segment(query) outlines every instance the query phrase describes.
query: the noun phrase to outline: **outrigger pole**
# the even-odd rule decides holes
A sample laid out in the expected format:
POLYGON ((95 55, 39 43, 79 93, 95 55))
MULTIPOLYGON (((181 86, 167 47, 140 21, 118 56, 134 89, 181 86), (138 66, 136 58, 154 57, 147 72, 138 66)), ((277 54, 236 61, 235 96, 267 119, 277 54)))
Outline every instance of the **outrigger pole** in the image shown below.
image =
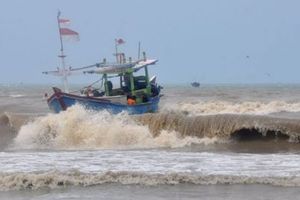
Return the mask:
POLYGON ((57 56, 60 58, 61 58, 62 72, 63 70, 62 75, 62 79, 64 86, 64 90, 65 92, 69 92, 69 90, 67 76, 68 75, 66 70, 65 59, 66 55, 64 53, 63 42, 61 33, 60 18, 61 13, 62 12, 58 11, 57 17, 58 29, 60 38, 60 42, 61 48, 60 47, 61 54, 57 56))

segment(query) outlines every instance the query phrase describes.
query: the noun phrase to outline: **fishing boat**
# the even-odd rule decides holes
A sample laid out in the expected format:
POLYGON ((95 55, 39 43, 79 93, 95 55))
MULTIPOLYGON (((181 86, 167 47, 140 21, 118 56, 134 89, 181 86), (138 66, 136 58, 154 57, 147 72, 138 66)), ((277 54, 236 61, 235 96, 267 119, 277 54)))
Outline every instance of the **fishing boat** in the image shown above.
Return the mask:
MULTIPOLYGON (((42 73, 61 76, 64 84, 64 91, 57 87, 53 87, 53 93, 47 100, 49 108, 56 113, 63 111, 76 104, 82 105, 88 109, 97 110, 107 110, 113 114, 116 114, 124 111, 130 114, 140 114, 158 111, 158 106, 161 96, 160 92, 161 88, 156 82, 156 76, 149 78, 148 66, 156 64, 159 61, 156 59, 147 59, 145 51, 142 54, 142 58, 140 58, 140 42, 138 48, 138 57, 135 62, 131 57, 127 59, 124 53, 118 52, 118 46, 125 43, 123 39, 116 39, 115 41, 116 53, 115 51, 116 61, 112 63, 107 63, 105 58, 103 62, 83 67, 75 68, 65 66, 65 57, 62 38, 64 33, 61 31, 60 22, 67 20, 62 20, 59 13, 57 18, 60 36, 61 48, 61 53, 59 56, 62 62, 62 67, 54 71, 47 71, 42 73), (89 85, 75 92, 69 92, 67 77, 73 73, 80 71, 84 74, 100 74, 100 79, 89 85)), ((73 32, 69 31, 68 33, 78 34, 73 32)))

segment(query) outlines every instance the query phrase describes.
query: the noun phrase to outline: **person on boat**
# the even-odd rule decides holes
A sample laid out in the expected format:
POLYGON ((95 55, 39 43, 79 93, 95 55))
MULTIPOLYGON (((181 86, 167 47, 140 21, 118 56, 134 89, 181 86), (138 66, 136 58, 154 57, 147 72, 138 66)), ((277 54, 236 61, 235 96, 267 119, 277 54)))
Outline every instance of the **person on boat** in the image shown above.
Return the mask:
POLYGON ((108 94, 111 95, 112 95, 112 93, 113 85, 111 81, 108 81, 106 82, 107 86, 108 94))
POLYGON ((98 91, 100 90, 94 89, 92 91, 94 97, 99 97, 104 96, 105 92, 101 91, 103 92, 98 91))
POLYGON ((124 82, 124 86, 122 88, 125 93, 128 93, 129 92, 131 87, 130 86, 130 78, 129 74, 125 74, 123 78, 124 82))
POLYGON ((151 92, 152 96, 156 96, 160 94, 160 90, 162 88, 160 86, 156 86, 158 85, 156 84, 151 83, 151 92))
POLYGON ((145 94, 143 94, 142 97, 142 102, 145 103, 149 101, 149 99, 147 95, 145 94))
POLYGON ((135 105, 136 104, 136 100, 135 96, 128 95, 127 98, 127 104, 130 105, 135 105))
POLYGON ((90 86, 88 86, 85 91, 84 94, 85 92, 86 96, 89 96, 87 97, 92 96, 93 96, 92 87, 90 86))

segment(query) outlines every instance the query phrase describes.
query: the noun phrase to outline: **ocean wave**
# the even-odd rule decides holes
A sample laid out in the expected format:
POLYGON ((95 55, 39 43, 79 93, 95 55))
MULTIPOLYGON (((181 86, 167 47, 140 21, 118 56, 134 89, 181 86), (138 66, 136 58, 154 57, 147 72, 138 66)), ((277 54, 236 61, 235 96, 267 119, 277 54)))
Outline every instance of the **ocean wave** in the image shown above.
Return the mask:
POLYGON ((143 124, 148 126, 151 131, 154 135, 159 135, 161 130, 174 131, 179 133, 183 137, 188 136, 202 138, 211 138, 215 137, 221 139, 233 139, 240 140, 246 139, 250 140, 255 139, 282 139, 291 142, 300 142, 300 120, 296 119, 290 119, 251 115, 235 115, 231 114, 198 116, 188 116, 187 115, 172 113, 146 114, 136 119, 143 124))
POLYGON ((200 138, 187 136, 183 137, 175 131, 169 131, 161 130, 159 135, 154 136, 146 125, 142 125, 125 113, 113 115, 106 111, 97 112, 85 109, 81 106, 77 105, 70 108, 66 111, 58 114, 48 114, 47 116, 39 117, 32 121, 22 126, 19 131, 17 136, 14 141, 14 147, 17 148, 29 149, 44 148, 67 149, 77 148, 88 149, 99 149, 134 148, 181 147, 192 144, 206 144, 216 142, 216 138, 200 138))
POLYGON ((30 120, 36 117, 37 116, 36 114, 28 113, 19 113, 3 112, 5 113, 0 113, 0 124, 9 126, 15 130, 18 131, 20 128, 22 126, 28 122, 30 120))
POLYGON ((188 114, 192 116, 203 115, 229 114, 247 114, 264 115, 273 113, 286 112, 300 112, 300 102, 296 102, 292 103, 283 101, 273 101, 267 102, 251 101, 239 102, 217 101, 195 101, 193 102, 182 102, 165 104, 161 109, 164 112, 168 111, 179 112, 188 114))
POLYGON ((13 139, 16 135, 17 131, 14 127, 18 127, 17 122, 19 120, 15 119, 11 119, 9 114, 5 113, 1 115, 0 116, 0 138, 1 136, 0 145, 0 149, 2 149, 8 146, 13 140, 13 139), (13 124, 12 121, 15 121, 13 124))
POLYGON ((204 185, 227 184, 264 184, 287 187, 291 186, 298 187, 300 186, 300 176, 255 176, 233 175, 223 175, 203 174, 199 173, 195 174, 187 173, 170 173, 164 174, 156 173, 134 172, 125 172, 127 171, 117 172, 111 171, 96 173, 86 173, 75 170, 65 172, 57 171, 39 172, 23 173, 25 172, 7 173, 0 173, 0 191, 31 189, 35 190, 43 188, 48 188, 52 189, 61 187, 74 186, 85 186, 83 187, 105 184, 115 183, 127 185, 134 184, 145 185, 150 186, 165 185, 188 184, 204 185))
POLYGON ((0 125, 8 125, 10 122, 9 116, 8 115, 4 113, 5 114, 0 115, 0 125))
MULTIPOLYGON (((45 116, 32 118, 32 120, 22 125, 22 118, 8 119, 10 124, 16 123, 12 127, 20 127, 17 135, 14 141, 13 147, 21 149, 53 149, 108 149, 161 148, 159 147, 174 148, 188 146, 195 144, 204 144, 204 145, 227 142, 233 140, 237 141, 242 140, 276 140, 281 139, 290 142, 300 142, 300 120, 296 119, 289 119, 266 116, 226 114, 219 115, 192 116, 169 112, 152 114, 148 114, 137 116, 130 116, 125 113, 113 115, 106 111, 102 111, 98 112, 85 109, 77 104, 66 111, 58 114, 49 114, 45 116), (14 121, 18 119, 18 124, 14 121)), ((2 121, 7 120, 5 116, 2 121)))

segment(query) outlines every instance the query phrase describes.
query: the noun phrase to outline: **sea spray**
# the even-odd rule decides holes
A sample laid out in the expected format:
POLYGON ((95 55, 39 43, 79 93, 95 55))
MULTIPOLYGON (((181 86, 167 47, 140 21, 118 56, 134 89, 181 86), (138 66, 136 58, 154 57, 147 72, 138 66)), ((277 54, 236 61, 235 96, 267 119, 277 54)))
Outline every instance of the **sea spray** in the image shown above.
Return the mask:
POLYGON ((90 149, 125 148, 145 148, 168 147, 180 147, 196 143, 205 144, 213 142, 217 142, 215 138, 209 139, 208 138, 184 137, 179 133, 175 131, 171 131, 161 130, 159 135, 153 135, 147 126, 141 124, 125 113, 121 113, 117 115, 112 115, 106 111, 102 111, 98 112, 84 109, 82 106, 77 105, 70 108, 66 111, 58 114, 48 114, 47 116, 39 117, 32 121, 21 127, 19 132, 14 142, 14 147, 27 149, 44 148, 71 149, 75 148, 90 149))
POLYGON ((119 148, 134 148, 179 147, 188 146, 192 144, 207 144, 222 143, 232 139, 247 138, 243 136, 251 135, 255 138, 283 139, 292 142, 298 142, 300 137, 300 120, 294 119, 277 118, 268 116, 225 114, 214 115, 194 116, 187 115, 171 112, 164 112, 160 113, 131 116, 125 113, 121 113, 117 115, 112 115, 106 111, 97 111, 87 110, 81 106, 77 105, 70 108, 66 111, 58 114, 49 114, 45 116, 35 118, 21 127, 15 140, 13 146, 16 148, 52 148, 65 149, 80 148, 84 149, 88 148, 92 149, 119 148))

